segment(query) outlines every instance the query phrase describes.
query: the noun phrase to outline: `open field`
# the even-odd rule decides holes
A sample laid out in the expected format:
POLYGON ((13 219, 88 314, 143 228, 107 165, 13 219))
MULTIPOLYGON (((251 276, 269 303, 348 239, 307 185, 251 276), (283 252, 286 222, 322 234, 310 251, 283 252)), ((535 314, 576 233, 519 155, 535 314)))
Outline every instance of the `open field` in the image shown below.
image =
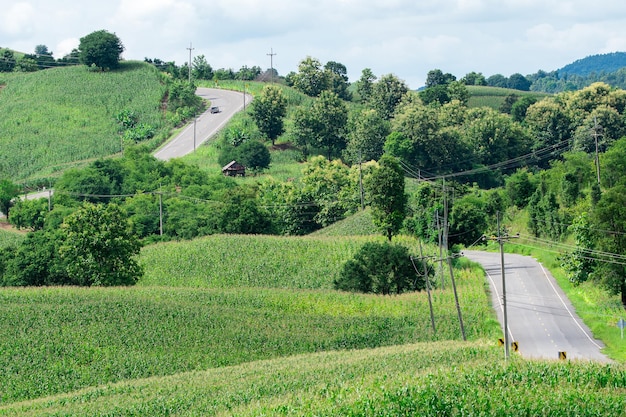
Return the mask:
MULTIPOLYGON (((165 258, 160 265, 147 261, 146 281, 133 288, 25 288, 0 290, 0 352, 0 365, 4 371, 0 376, 2 404, 54 395, 115 382, 204 370, 268 359, 322 351, 369 348, 429 341, 461 339, 452 292, 448 289, 435 291, 432 296, 438 333, 433 334, 430 324, 426 293, 414 293, 388 297, 338 292, 330 289, 335 270, 357 245, 350 239, 328 239, 312 238, 307 242, 271 237, 221 236, 211 239, 200 239, 195 250, 192 242, 160 244, 145 248, 142 261, 165 258), (215 278, 216 272, 235 262, 218 247, 221 240, 222 249, 247 246, 246 255, 239 253, 239 264, 246 264, 251 272, 248 284, 232 269, 215 278), (290 281, 287 274, 275 278, 272 265, 297 266, 290 281), (193 280, 179 277, 175 272, 163 271, 162 263, 174 270, 183 271, 191 265, 193 280), (249 264, 262 253, 267 253, 263 269, 249 264), (280 254, 289 246, 296 246, 292 253, 280 254), (326 263, 327 271, 320 269, 326 263)), ((495 340, 499 331, 495 315, 489 305, 483 278, 477 270, 465 269, 459 272, 458 286, 467 335, 470 340, 495 340)))
POLYGON ((199 415, 236 416, 392 416, 409 415, 432 416, 472 415, 491 416, 513 415, 536 416, 620 416, 626 408, 626 370, 611 365, 527 362, 515 358, 509 363, 502 363, 499 349, 481 341, 463 343, 446 341, 369 349, 347 350, 308 354, 231 366, 103 385, 53 397, 0 406, 0 416, 56 416, 60 415, 87 416, 123 415, 128 416, 195 416, 199 415))
MULTIPOLYGON (((26 182, 51 176, 79 162, 120 153, 121 143, 118 123, 115 118, 123 110, 129 110, 138 114, 139 122, 151 125, 158 131, 164 127, 164 119, 161 106, 166 87, 161 83, 159 72, 151 65, 134 62, 123 62, 120 70, 109 72, 92 72, 83 66, 50 69, 31 73, 0 73, 0 84, 6 84, 0 91, 0 112, 3 116, 0 120, 0 148, 0 177, 9 177, 15 182, 26 182)), ((159 140, 162 140, 167 132, 161 132, 159 140)))
POLYGON ((496 110, 499 110, 506 97, 513 94, 517 95, 518 97, 529 96, 533 96, 539 99, 549 96, 551 94, 537 92, 514 90, 505 88, 481 86, 467 86, 470 96, 467 106, 472 107, 490 107, 496 110))

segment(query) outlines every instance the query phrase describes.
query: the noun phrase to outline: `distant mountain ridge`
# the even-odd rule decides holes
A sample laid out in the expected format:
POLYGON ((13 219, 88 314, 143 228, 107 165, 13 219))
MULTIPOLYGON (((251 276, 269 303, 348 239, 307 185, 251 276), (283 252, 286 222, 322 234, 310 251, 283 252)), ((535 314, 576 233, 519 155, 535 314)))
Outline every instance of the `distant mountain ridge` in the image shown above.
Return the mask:
POLYGON ((611 53, 593 55, 575 61, 556 71, 561 75, 574 75, 587 76, 593 73, 599 74, 602 73, 612 73, 617 71, 622 68, 626 67, 626 52, 615 52, 611 53))

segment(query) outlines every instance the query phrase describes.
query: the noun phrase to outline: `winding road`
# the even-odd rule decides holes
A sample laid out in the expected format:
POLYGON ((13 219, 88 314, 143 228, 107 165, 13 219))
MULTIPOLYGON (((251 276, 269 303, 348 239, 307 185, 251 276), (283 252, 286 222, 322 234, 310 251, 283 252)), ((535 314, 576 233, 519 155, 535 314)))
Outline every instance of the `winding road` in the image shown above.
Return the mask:
POLYGON ((168 160, 172 158, 180 157, 192 152, 200 145, 218 132, 229 120, 234 114, 243 109, 252 101, 252 96, 235 91, 209 88, 198 88, 195 93, 206 100, 210 101, 210 106, 219 108, 219 112, 215 113, 211 113, 210 108, 206 111, 196 118, 195 122, 189 124, 175 137, 167 142, 154 153, 155 157, 162 160, 168 160))
MULTIPOLYGON (((211 88, 198 88, 195 93, 206 100, 210 101, 209 109, 196 118, 195 123, 191 122, 177 135, 168 141, 153 153, 155 157, 162 160, 167 160, 185 155, 192 152, 199 146, 218 132, 230 119, 233 115, 242 110, 252 101, 252 96, 235 91, 211 88), (218 107, 219 113, 211 113, 210 107, 218 107)), ((24 199, 48 198, 54 190, 44 190, 20 196, 24 199)))
MULTIPOLYGON (((601 351, 604 345, 593 337, 591 332, 578 316, 570 302, 549 272, 538 262, 531 257, 513 254, 504 254, 508 330, 510 341, 518 341, 519 353, 524 357, 533 359, 559 359, 559 352, 565 352, 567 359, 611 362, 601 351)), ((501 324, 503 324, 502 281, 500 253, 473 251, 463 251, 465 257, 482 265, 489 281, 492 294, 492 302, 501 324)))

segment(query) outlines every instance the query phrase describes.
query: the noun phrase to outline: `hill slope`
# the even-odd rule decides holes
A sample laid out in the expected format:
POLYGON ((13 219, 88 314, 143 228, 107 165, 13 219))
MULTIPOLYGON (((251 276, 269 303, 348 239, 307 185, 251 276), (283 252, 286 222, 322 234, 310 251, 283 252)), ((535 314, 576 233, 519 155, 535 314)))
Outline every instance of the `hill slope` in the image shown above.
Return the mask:
POLYGON ((612 53, 593 55, 575 61, 558 70, 559 75, 574 74, 582 76, 587 76, 593 73, 610 73, 615 72, 620 69, 626 67, 626 52, 616 52, 612 53))
POLYGON ((121 151, 121 141, 116 116, 123 110, 133 111, 139 116, 139 122, 149 124, 158 130, 163 127, 163 115, 160 108, 166 89, 161 80, 159 72, 151 65, 141 63, 123 62, 120 70, 112 72, 92 72, 82 65, 27 73, 0 73, 0 85, 5 85, 0 90, 0 149, 0 177, 7 177, 17 183, 36 176, 48 176, 78 161, 107 156, 121 151))

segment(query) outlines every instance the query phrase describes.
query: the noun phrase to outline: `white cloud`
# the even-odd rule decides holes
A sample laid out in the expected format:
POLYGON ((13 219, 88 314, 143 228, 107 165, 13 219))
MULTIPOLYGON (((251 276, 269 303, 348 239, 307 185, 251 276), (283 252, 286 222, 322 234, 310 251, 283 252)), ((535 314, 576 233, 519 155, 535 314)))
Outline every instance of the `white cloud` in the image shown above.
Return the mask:
POLYGON ((124 59, 158 58, 182 64, 187 61, 189 43, 193 42, 193 55, 204 55, 213 67, 239 69, 242 65, 268 67, 271 61, 267 55, 272 47, 278 55, 274 56, 274 66, 282 75, 296 69, 299 61, 309 55, 326 62, 332 60, 346 64, 351 80, 357 79, 364 68, 369 67, 377 76, 392 72, 416 89, 422 85, 429 70, 439 68, 460 77, 471 71, 481 72, 487 76, 498 73, 509 75, 514 72, 529 74, 540 69, 553 70, 588 55, 626 49, 626 2, 611 0, 435 0, 428 1, 394 0, 111 0, 104 2, 72 0, 0 0, 0 45, 31 52, 37 44, 57 45, 53 50, 56 57, 61 57, 79 44, 78 39, 96 30, 105 29, 118 35, 125 47, 124 59))
POLYGON ((2 7, 2 11, 0 14, 0 31, 11 36, 15 36, 28 33, 32 31, 31 21, 35 11, 33 6, 29 3, 25 2, 18 2, 6 7, 2 7))

